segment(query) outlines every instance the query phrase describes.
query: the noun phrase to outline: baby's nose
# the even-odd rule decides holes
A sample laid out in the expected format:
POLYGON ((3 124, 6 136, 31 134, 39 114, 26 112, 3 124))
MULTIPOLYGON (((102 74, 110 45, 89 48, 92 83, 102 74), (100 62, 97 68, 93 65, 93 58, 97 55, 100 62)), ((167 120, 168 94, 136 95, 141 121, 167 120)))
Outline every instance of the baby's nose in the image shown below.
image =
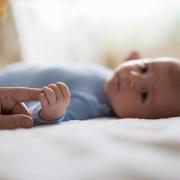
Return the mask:
POLYGON ((125 91, 129 89, 130 88, 134 88, 139 82, 139 78, 140 78, 137 72, 131 71, 130 70, 129 74, 128 74, 125 76, 121 78, 121 86, 120 84, 121 88, 121 91, 125 91))
POLYGON ((142 79, 141 78, 140 74, 139 73, 134 71, 130 71, 128 79, 129 79, 129 87, 134 87, 134 86, 139 84, 142 79))
POLYGON ((139 74, 137 73, 139 72, 131 71, 127 74, 125 74, 124 78, 122 75, 121 78, 120 89, 123 91, 125 91, 131 88, 135 88, 136 87, 140 84, 141 80, 141 78, 139 74))

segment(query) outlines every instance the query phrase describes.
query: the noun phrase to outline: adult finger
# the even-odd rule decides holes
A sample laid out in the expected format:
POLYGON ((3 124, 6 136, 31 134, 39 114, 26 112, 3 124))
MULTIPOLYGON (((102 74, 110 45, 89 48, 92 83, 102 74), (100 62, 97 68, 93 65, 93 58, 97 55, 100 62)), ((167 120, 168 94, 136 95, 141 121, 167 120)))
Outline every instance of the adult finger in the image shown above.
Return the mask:
POLYGON ((26 115, 22 115, 20 114, 18 115, 0 115, 0 129, 9 129, 24 128, 29 128, 33 127, 33 122, 32 118, 26 115))
POLYGON ((39 95, 40 94, 42 90, 38 88, 34 88, 18 87, 1 87, 0 90, 0 96, 7 97, 7 96, 12 98, 16 101, 21 102, 31 100, 37 100, 39 95))
POLYGON ((16 103, 12 110, 12 114, 22 114, 30 116, 30 114, 25 104, 23 103, 16 103))

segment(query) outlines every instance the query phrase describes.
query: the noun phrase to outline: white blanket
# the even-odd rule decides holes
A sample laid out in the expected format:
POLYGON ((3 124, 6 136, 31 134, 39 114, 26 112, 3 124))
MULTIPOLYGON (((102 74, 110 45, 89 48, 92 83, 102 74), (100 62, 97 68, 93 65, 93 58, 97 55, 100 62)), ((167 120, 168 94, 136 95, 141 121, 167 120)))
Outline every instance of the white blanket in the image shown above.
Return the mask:
POLYGON ((176 180, 180 179, 180 117, 157 120, 150 120, 128 119, 121 120, 111 119, 100 119, 84 121, 73 121, 61 124, 62 125, 43 126, 30 129, 6 130, 0 131, 0 180, 76 180, 141 180, 139 179, 148 180, 176 180))

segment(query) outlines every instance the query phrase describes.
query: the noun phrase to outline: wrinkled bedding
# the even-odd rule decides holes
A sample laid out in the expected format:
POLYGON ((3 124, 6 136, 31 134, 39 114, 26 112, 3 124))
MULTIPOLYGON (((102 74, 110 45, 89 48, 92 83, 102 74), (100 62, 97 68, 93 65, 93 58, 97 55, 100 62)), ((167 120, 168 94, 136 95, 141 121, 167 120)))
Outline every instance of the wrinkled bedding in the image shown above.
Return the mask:
POLYGON ((180 117, 174 118, 155 120, 125 119, 121 120, 104 118, 85 121, 72 121, 63 123, 59 125, 43 126, 30 129, 6 130, 0 131, 0 179, 3 180, 57 180, 141 180, 139 179, 148 180, 161 180, 172 179, 170 180, 180 179, 180 117))

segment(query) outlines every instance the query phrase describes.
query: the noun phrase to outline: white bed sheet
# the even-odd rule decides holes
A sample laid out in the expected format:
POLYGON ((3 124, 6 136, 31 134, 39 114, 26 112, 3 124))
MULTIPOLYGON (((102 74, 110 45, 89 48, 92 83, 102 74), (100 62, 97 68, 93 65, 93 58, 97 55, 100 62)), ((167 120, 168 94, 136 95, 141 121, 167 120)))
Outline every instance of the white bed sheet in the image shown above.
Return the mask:
POLYGON ((141 180, 139 179, 148 180, 167 180, 165 179, 174 180, 180 179, 180 117, 157 120, 150 120, 128 119, 121 120, 111 119, 100 119, 84 121, 72 121, 58 125, 46 126, 30 129, 6 130, 0 131, 0 180, 70 180, 141 180))

